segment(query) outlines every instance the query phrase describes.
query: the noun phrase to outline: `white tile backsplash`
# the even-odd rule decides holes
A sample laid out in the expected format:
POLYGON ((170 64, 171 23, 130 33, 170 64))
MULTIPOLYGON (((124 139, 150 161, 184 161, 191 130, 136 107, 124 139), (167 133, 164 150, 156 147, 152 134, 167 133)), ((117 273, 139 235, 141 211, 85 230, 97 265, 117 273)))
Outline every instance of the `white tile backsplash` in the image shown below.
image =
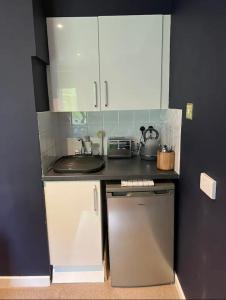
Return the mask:
MULTIPOLYGON (((69 154, 67 145, 68 138, 77 138, 86 136, 90 136, 98 142, 97 134, 99 130, 104 130, 105 134, 104 143, 104 152, 107 153, 107 138, 110 136, 124 136, 131 137, 138 141, 140 138, 140 126, 152 126, 160 132, 161 140, 162 144, 171 144, 175 150, 176 156, 175 168, 176 172, 180 173, 180 154, 181 126, 182 114, 181 110, 171 109, 157 110, 133 111, 117 111, 77 113, 63 112, 59 113, 45 112, 38 113, 38 118, 40 141, 42 160, 42 167, 45 172, 51 162, 60 156, 69 154)), ((70 154, 72 152, 70 148, 70 154)))
POLYGON ((176 109, 169 109, 164 111, 163 113, 162 120, 161 135, 161 143, 164 144, 168 144, 172 146, 175 152, 175 170, 179 175, 180 171, 180 161, 181 141, 181 136, 182 116, 182 110, 176 109))
POLYGON ((62 151, 61 150, 61 145, 59 137, 60 137, 59 132, 59 114, 57 113, 52 113, 48 111, 46 112, 41 112, 37 113, 39 132, 40 147, 41 153, 42 169, 43 173, 46 171, 49 166, 57 157, 61 156, 62 151))

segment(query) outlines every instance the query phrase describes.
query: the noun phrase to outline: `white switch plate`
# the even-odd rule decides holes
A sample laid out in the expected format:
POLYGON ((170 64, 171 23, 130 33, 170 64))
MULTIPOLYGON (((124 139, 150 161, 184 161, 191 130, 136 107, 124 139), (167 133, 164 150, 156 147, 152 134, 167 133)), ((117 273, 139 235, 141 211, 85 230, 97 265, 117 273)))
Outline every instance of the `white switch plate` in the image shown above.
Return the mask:
POLYGON ((212 199, 216 199, 216 181, 209 176, 205 173, 201 173, 200 178, 200 189, 208 196, 212 199))
POLYGON ((191 120, 193 119, 193 103, 187 103, 186 106, 186 119, 191 120))

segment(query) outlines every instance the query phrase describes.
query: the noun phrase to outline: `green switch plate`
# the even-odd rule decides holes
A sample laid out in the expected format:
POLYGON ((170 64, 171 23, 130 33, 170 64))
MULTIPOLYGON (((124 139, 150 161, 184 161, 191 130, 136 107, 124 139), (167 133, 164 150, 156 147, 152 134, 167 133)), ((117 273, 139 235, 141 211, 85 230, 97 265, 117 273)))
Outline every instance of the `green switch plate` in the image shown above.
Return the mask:
POLYGON ((193 103, 187 103, 186 108, 186 119, 191 120, 193 119, 193 103))

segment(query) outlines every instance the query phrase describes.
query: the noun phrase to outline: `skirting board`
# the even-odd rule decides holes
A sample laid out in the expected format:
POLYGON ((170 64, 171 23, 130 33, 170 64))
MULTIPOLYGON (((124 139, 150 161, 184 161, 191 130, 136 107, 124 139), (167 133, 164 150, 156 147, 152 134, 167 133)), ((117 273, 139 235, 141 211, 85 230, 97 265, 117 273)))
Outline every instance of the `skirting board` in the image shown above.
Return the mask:
POLYGON ((64 269, 66 270, 60 270, 60 271, 54 268, 53 267, 52 278, 52 283, 98 283, 102 283, 105 281, 105 277, 104 266, 100 266, 97 270, 84 270, 76 271, 70 270, 64 269))
POLYGON ((175 285, 178 293, 181 300, 186 300, 186 298, 182 288, 178 277, 176 273, 175 274, 175 285))
POLYGON ((46 287, 50 286, 50 276, 0 276, 0 288, 5 288, 24 287, 46 287))

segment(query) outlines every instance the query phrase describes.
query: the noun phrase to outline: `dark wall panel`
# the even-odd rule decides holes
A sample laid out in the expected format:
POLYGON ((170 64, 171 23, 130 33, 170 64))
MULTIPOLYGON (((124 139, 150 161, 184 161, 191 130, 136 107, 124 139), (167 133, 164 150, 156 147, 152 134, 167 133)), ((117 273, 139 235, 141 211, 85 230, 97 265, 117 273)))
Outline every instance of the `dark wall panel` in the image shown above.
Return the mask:
POLYGON ((41 179, 41 168, 37 119, 35 108, 35 104, 32 71, 31 56, 35 51, 33 31, 33 24, 32 1, 28 0, 0 0, 0 34, 1 38, 0 57, 0 134, 1 141, 0 150, 1 163, 0 170, 0 276, 31 275, 49 275, 49 262, 44 200, 41 179))
POLYGON ((112 15, 149 14, 167 14, 171 13, 172 0, 46 0, 46 15, 49 17, 59 17, 82 16, 89 16, 112 15))
POLYGON ((175 0, 175 10, 172 18, 171 59, 170 108, 185 108, 187 102, 194 102, 194 118, 192 122, 185 119, 185 110, 183 113, 181 167, 181 177, 179 187, 178 212, 178 232, 176 264, 176 270, 187 298, 191 299, 210 298, 226 298, 226 262, 225 258, 226 248, 226 188, 225 173, 226 159, 224 152, 226 145, 225 131, 226 125, 226 102, 225 98, 226 92, 226 38, 226 1, 220 0, 216 1, 206 0, 175 0), (217 201, 212 201, 199 189, 199 178, 201 172, 205 172, 217 180, 217 201))
POLYGON ((49 109, 49 101, 48 92, 47 79, 46 64, 41 60, 35 57, 32 57, 33 80, 34 84, 34 91, 35 97, 36 111, 39 112, 48 111, 49 109))
POLYGON ((33 4, 34 25, 34 32, 36 51, 36 56, 37 56, 46 63, 48 64, 49 62, 48 41, 47 38, 47 27, 45 15, 45 10, 44 1, 46 0, 32 0, 33 4))

